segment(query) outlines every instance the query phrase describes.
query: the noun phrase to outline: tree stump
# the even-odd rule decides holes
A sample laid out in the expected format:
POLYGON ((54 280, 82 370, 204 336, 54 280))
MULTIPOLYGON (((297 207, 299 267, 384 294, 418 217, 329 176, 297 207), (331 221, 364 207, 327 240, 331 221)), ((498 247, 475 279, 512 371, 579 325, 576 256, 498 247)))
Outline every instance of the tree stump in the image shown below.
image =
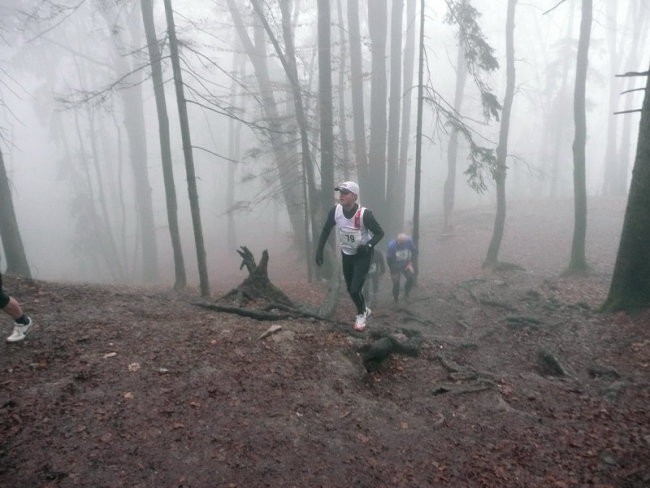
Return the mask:
POLYGON ((241 270, 244 266, 248 269, 249 276, 239 285, 221 298, 222 301, 235 297, 236 306, 242 306, 244 299, 251 301, 264 300, 268 302, 290 307, 294 307, 294 304, 289 297, 272 283, 268 276, 268 269, 269 254, 267 250, 264 250, 259 264, 257 264, 251 251, 245 246, 241 246, 241 250, 236 250, 243 260, 240 266, 241 270))
POLYGON ((195 302, 194 304, 201 307, 221 312, 230 313, 265 321, 281 320, 291 318, 305 317, 325 320, 318 312, 310 311, 306 306, 295 303, 281 290, 273 284, 268 276, 268 268, 269 254, 265 249, 258 265, 251 251, 244 245, 237 252, 242 259, 240 269, 246 267, 249 274, 245 280, 214 303, 204 302, 195 302))

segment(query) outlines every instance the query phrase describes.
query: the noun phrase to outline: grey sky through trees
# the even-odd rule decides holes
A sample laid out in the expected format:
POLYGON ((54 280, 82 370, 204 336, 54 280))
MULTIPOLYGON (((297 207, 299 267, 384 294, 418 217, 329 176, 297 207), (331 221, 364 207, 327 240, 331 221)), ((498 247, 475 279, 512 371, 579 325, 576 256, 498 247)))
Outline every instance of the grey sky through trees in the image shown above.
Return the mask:
MULTIPOLYGON (((3 0, 0 4, 0 142, 24 245, 34 278, 112 282, 115 278, 95 250, 104 238, 94 225, 110 227, 129 280, 140 281, 143 263, 134 177, 129 163, 129 142, 121 93, 134 78, 141 79, 149 182, 161 281, 173 282, 174 267, 167 220, 156 110, 139 1, 113 1, 113 27, 131 41, 117 52, 139 76, 117 75, 111 56, 116 48, 97 0, 3 0), (104 197, 108 216, 92 216, 91 202, 98 206, 104 197)), ((270 126, 249 60, 232 80, 233 57, 244 56, 226 1, 173 1, 181 55, 208 267, 213 281, 218 281, 220 273, 235 272, 238 263, 233 250, 227 247, 228 210, 234 211, 238 242, 254 249, 282 252, 293 244, 280 180, 273 159, 270 126), (231 116, 241 134, 232 208, 226 209, 231 116), (233 82, 239 87, 231 97, 233 82)), ((569 0, 544 15, 557 1, 518 2, 514 39, 517 76, 508 147, 508 199, 548 197, 553 188, 557 198, 570 204, 572 197, 572 97, 581 1, 569 0), (555 140, 554 129, 566 135, 555 140), (548 150, 559 139, 557 151, 548 150)), ((629 88, 627 78, 612 78, 612 72, 644 71, 650 58, 650 2, 644 0, 621 1, 614 20, 605 0, 595 0, 586 87, 586 179, 588 196, 598 195, 605 186, 605 152, 612 107, 609 102, 610 86, 617 94, 629 88), (607 43, 612 26, 616 26, 617 68, 612 70, 607 43)), ((179 225, 189 282, 197 283, 192 226, 180 134, 162 1, 154 1, 154 19, 161 44, 170 128, 172 162, 178 197, 179 225)), ((317 15, 316 2, 297 2, 299 10, 292 9, 297 67, 308 121, 312 159, 319 165, 317 15)), ((426 52, 425 83, 435 89, 445 103, 453 106, 456 78, 457 28, 443 22, 448 8, 443 0, 426 1, 426 52)), ((447 164, 448 135, 431 109, 424 108, 421 215, 441 215, 447 164)), ((300 146, 291 93, 285 73, 270 44, 266 42, 267 64, 277 106, 280 130, 290 145, 287 171, 302 196, 300 146)), ((345 64, 344 88, 339 92, 339 54, 338 37, 338 18, 347 22, 347 0, 342 0, 343 16, 338 16, 337 2, 330 2, 333 46, 331 51, 335 180, 341 180, 345 164, 338 121, 339 93, 345 93, 347 140, 354 145, 349 59, 345 64)), ((505 30, 506 0, 476 0, 472 3, 481 14, 480 25, 502 68, 485 79, 501 102, 505 91, 505 30)), ((497 147, 499 122, 484 123, 478 90, 468 79, 461 112, 483 146, 497 147)), ((483 194, 474 193, 465 182, 467 144, 460 140, 455 209, 481 205, 494 208, 494 184, 483 194)), ((372 60, 366 7, 359 1, 366 132, 369 141, 372 60)), ((617 154, 628 145, 628 179, 638 135, 639 114, 618 115, 617 154), (629 132, 623 130, 625 116, 631 120, 629 132)), ((642 107, 642 93, 636 92, 614 98, 614 110, 642 107)), ((283 40, 280 11, 276 0, 265 2, 275 13, 267 18, 278 39, 283 40)), ((407 187, 412 187, 415 112, 412 108, 407 187)), ((237 0, 245 24, 253 18, 249 1, 237 0)), ((406 221, 413 212, 410 196, 405 203, 406 221)), ((402 86, 403 96, 416 96, 413 87, 402 86)), ((388 81, 391 57, 387 47, 386 58, 388 81)), ((401 42, 407 39, 405 23, 401 42)))

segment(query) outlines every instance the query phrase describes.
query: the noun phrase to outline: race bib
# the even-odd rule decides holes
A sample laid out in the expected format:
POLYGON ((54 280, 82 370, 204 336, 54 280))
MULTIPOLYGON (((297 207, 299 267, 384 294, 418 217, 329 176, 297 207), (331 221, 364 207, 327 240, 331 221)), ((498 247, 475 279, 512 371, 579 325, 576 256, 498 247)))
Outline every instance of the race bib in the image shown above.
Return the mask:
POLYGON ((398 261, 405 261, 409 260, 410 256, 410 250, 408 249, 400 249, 402 250, 397 250, 395 254, 397 262, 398 261))
POLYGON ((356 249, 361 243, 361 229, 349 230, 341 230, 339 234, 341 247, 349 249, 356 249))

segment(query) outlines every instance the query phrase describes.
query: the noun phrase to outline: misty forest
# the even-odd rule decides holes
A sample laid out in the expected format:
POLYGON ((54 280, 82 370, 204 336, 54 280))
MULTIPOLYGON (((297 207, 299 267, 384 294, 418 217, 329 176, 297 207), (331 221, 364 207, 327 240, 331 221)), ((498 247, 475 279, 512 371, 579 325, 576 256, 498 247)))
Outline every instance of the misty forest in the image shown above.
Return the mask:
MULTIPOLYGON (((26 340, 0 345, 0 484, 10 486, 173 486, 574 487, 650 487, 650 7, 649 0, 80 0, 1 0, 0 9, 0 267, 4 289, 34 321, 26 340), (354 330, 355 305, 343 277, 338 240, 333 231, 319 260, 319 239, 329 211, 344 197, 334 188, 349 180, 358 183, 358 203, 369 209, 386 234, 370 253, 376 260, 362 292, 372 309, 365 330, 354 330), (414 243, 412 294, 384 256, 402 233, 414 243)), ((17 316, 6 305, 6 331, 17 316)))

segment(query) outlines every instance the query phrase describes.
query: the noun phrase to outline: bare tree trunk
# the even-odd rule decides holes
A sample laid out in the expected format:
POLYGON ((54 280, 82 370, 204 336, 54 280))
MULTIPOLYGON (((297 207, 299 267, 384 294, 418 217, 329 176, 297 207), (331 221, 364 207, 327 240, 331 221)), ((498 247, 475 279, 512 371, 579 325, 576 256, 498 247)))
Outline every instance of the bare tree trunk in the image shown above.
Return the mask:
POLYGON ((570 59, 569 52, 573 52, 568 48, 572 43, 573 33, 574 3, 566 5, 569 10, 569 14, 567 22, 566 45, 563 49, 562 62, 562 77, 560 85, 558 89, 556 98, 553 102, 553 109, 548 120, 548 131, 552 133, 551 144, 552 149, 550 163, 550 183, 549 194, 551 199, 555 199, 561 192, 560 184, 562 175, 560 169, 563 165, 560 159, 562 154, 561 150, 565 145, 565 134, 568 133, 568 128, 564 124, 568 119, 567 107, 570 105, 569 98, 569 93, 568 78, 570 71, 570 59))
POLYGON ((27 278, 31 278, 31 273, 25 252, 15 213, 13 202, 2 151, 0 150, 0 235, 7 263, 6 273, 23 276, 27 278))
MULTIPOLYGON (((158 279, 157 254, 157 248, 151 191, 147 167, 147 153, 142 94, 140 80, 135 78, 136 74, 132 74, 129 81, 131 86, 120 90, 124 108, 124 124, 129 141, 129 151, 135 184, 135 200, 139 218, 141 246, 143 261, 143 280, 148 283, 158 279)), ((116 48, 114 59, 118 76, 122 76, 133 71, 133 68, 118 51, 126 46, 122 38, 123 29, 117 28, 115 24, 118 16, 114 6, 110 2, 99 0, 101 12, 105 19, 116 48)))
POLYGON ((573 145, 574 161, 574 185, 575 211, 574 232, 571 251, 571 258, 567 272, 572 273, 582 273, 588 270, 585 253, 587 218, 586 171, 585 172, 586 120, 585 100, 586 96, 586 80, 592 18, 592 0, 582 0, 582 15, 576 67, 576 78, 574 94, 574 104, 575 136, 573 145))
MULTIPOLYGON (((416 0, 407 0, 407 36, 404 48, 403 79, 404 93, 402 109, 399 163, 398 182, 399 188, 403 195, 406 195, 406 179, 408 164, 408 154, 410 143, 410 133, 411 111, 415 51, 416 13, 416 0)), ((397 213, 399 228, 404 229, 404 220, 406 199, 404 198, 395 203, 399 210, 397 213)))
MULTIPOLYGON (((422 125, 423 97, 424 45, 425 0, 421 0, 420 5, 420 26, 419 49, 418 86, 417 109, 416 136, 415 171, 414 182, 414 198, 413 221, 413 228, 412 237, 415 245, 419 250, 419 227, 420 205, 421 178, 422 138, 422 125)), ((416 274, 419 273, 419 268, 416 262, 415 268, 416 274)))
MULTIPOLYGON (((617 51, 617 2, 607 2, 607 42, 609 57, 609 80, 607 133, 604 166, 605 170, 604 175, 602 191, 604 195, 611 195, 614 190, 614 184, 618 166, 616 158, 617 150, 616 146, 617 142, 617 128, 618 118, 612 114, 616 111, 616 103, 618 96, 615 83, 615 76, 618 72, 619 58, 617 51)), ((630 12, 632 9, 633 1, 630 4, 630 12)))
POLYGON ((650 307, 650 197, 650 127, 650 66, 646 74, 645 96, 641 113, 637 150, 623 228, 614 271, 607 300, 602 308, 607 311, 630 310, 650 307))
POLYGON ((339 53, 340 61, 338 69, 338 109, 339 113, 338 115, 340 140, 342 149, 342 162, 341 166, 343 173, 343 177, 346 181, 351 179, 351 164, 349 150, 345 97, 346 87, 345 81, 347 53, 343 14, 341 0, 337 0, 337 11, 339 27, 339 33, 338 37, 339 45, 339 53))
POLYGON ((169 126, 161 64, 161 56, 155 29, 152 0, 141 0, 141 7, 144 26, 147 40, 147 44, 152 71, 152 78, 158 118, 159 130, 159 137, 165 193, 166 198, 167 216, 174 260, 175 277, 174 288, 179 289, 184 288, 187 282, 179 230, 177 210, 177 201, 171 155, 169 126))
MULTIPOLYGON (((454 208, 456 183, 458 140, 458 129, 452 128, 448 145, 447 158, 447 176, 444 185, 443 199, 444 219, 444 232, 451 232, 453 228, 453 223, 452 216, 454 208)), ((467 73, 467 66, 465 58, 465 50, 463 44, 459 39, 457 58, 456 79, 454 103, 454 110, 458 115, 461 110, 467 73)))
POLYGON ((207 298, 210 294, 210 288, 207 270, 207 266, 202 227, 192 148, 188 117, 177 42, 171 0, 164 0, 169 40, 170 52, 175 85, 181 131, 190 205, 196 249, 201 295, 207 298))
POLYGON ((402 87, 401 83, 402 69, 402 36, 403 0, 392 0, 390 51, 390 85, 386 165, 387 169, 386 180, 386 198, 390 197, 391 205, 387 205, 389 219, 386 226, 389 235, 396 235, 401 229, 399 213, 401 207, 393 203, 405 199, 404 189, 399 187, 399 164, 400 112, 402 97, 402 87))
POLYGON ((305 222, 304 216, 309 214, 308 203, 300 192, 296 192, 296 172, 291 165, 292 158, 287 150, 287 144, 283 134, 286 130, 280 120, 274 93, 274 87, 270 80, 265 42, 264 29, 259 23, 254 27, 254 44, 247 32, 235 0, 226 0, 233 19, 233 24, 239 35, 240 40, 252 64, 260 93, 260 99, 265 118, 270 130, 269 140, 272 148, 282 194, 284 198, 289 218, 296 240, 296 244, 306 249, 308 242, 303 242, 304 238, 302 232, 305 222))
POLYGON ((515 9, 517 0, 508 0, 506 27, 506 51, 507 75, 506 90, 502 113, 498 145, 496 151, 496 169, 495 174, 497 194, 497 209, 492 237, 483 267, 497 265, 500 247, 504 231, 506 212, 506 197, 505 186, 507 170, 506 163, 510 118, 514 95, 515 83, 514 46, 515 9))
MULTIPOLYGON (((234 198, 235 178, 237 167, 241 162, 241 131, 242 123, 236 123, 235 118, 229 118, 229 149, 228 153, 230 161, 227 162, 227 185, 225 197, 225 204, 227 211, 227 241, 229 250, 236 249, 238 240, 233 207, 235 202, 234 198)), ((245 61, 243 55, 233 52, 233 79, 231 84, 230 97, 230 102, 231 106, 236 106, 237 102, 238 85, 235 78, 245 79, 245 61)), ((244 103, 243 99, 239 102, 244 103)), ((239 44, 235 41, 235 45, 239 44)))
POLYGON ((319 81, 320 129, 321 155, 321 208, 326 209, 331 205, 334 186, 334 148, 332 104, 331 59, 331 34, 330 21, 331 15, 330 11, 329 0, 318 0, 318 53, 319 81))
POLYGON ((361 40, 359 22, 359 7, 357 2, 353 2, 348 1, 348 25, 350 41, 350 61, 353 119, 354 147, 355 159, 360 187, 370 188, 368 161, 365 126, 365 117, 363 91, 363 65, 361 51, 361 40))
POLYGON ((316 187, 314 169, 310 154, 307 118, 304 109, 301 90, 298 77, 289 4, 288 0, 281 1, 280 6, 282 14, 282 22, 286 53, 283 53, 275 36, 266 19, 258 0, 250 0, 268 36, 272 43, 284 69, 292 90, 295 114, 300 134, 301 146, 301 157, 303 173, 306 179, 306 189, 304 193, 305 225, 305 246, 307 261, 308 276, 312 275, 311 248, 310 244, 316 238, 318 226, 318 202, 316 197, 318 193, 316 187), (312 239, 306 234, 311 219, 312 239))
POLYGON ((369 186, 362 190, 362 197, 379 217, 387 216, 386 207, 386 145, 387 129, 386 106, 387 95, 386 62, 387 8, 387 0, 375 0, 368 3, 368 19, 372 50, 371 96, 370 119, 369 175, 369 186))

